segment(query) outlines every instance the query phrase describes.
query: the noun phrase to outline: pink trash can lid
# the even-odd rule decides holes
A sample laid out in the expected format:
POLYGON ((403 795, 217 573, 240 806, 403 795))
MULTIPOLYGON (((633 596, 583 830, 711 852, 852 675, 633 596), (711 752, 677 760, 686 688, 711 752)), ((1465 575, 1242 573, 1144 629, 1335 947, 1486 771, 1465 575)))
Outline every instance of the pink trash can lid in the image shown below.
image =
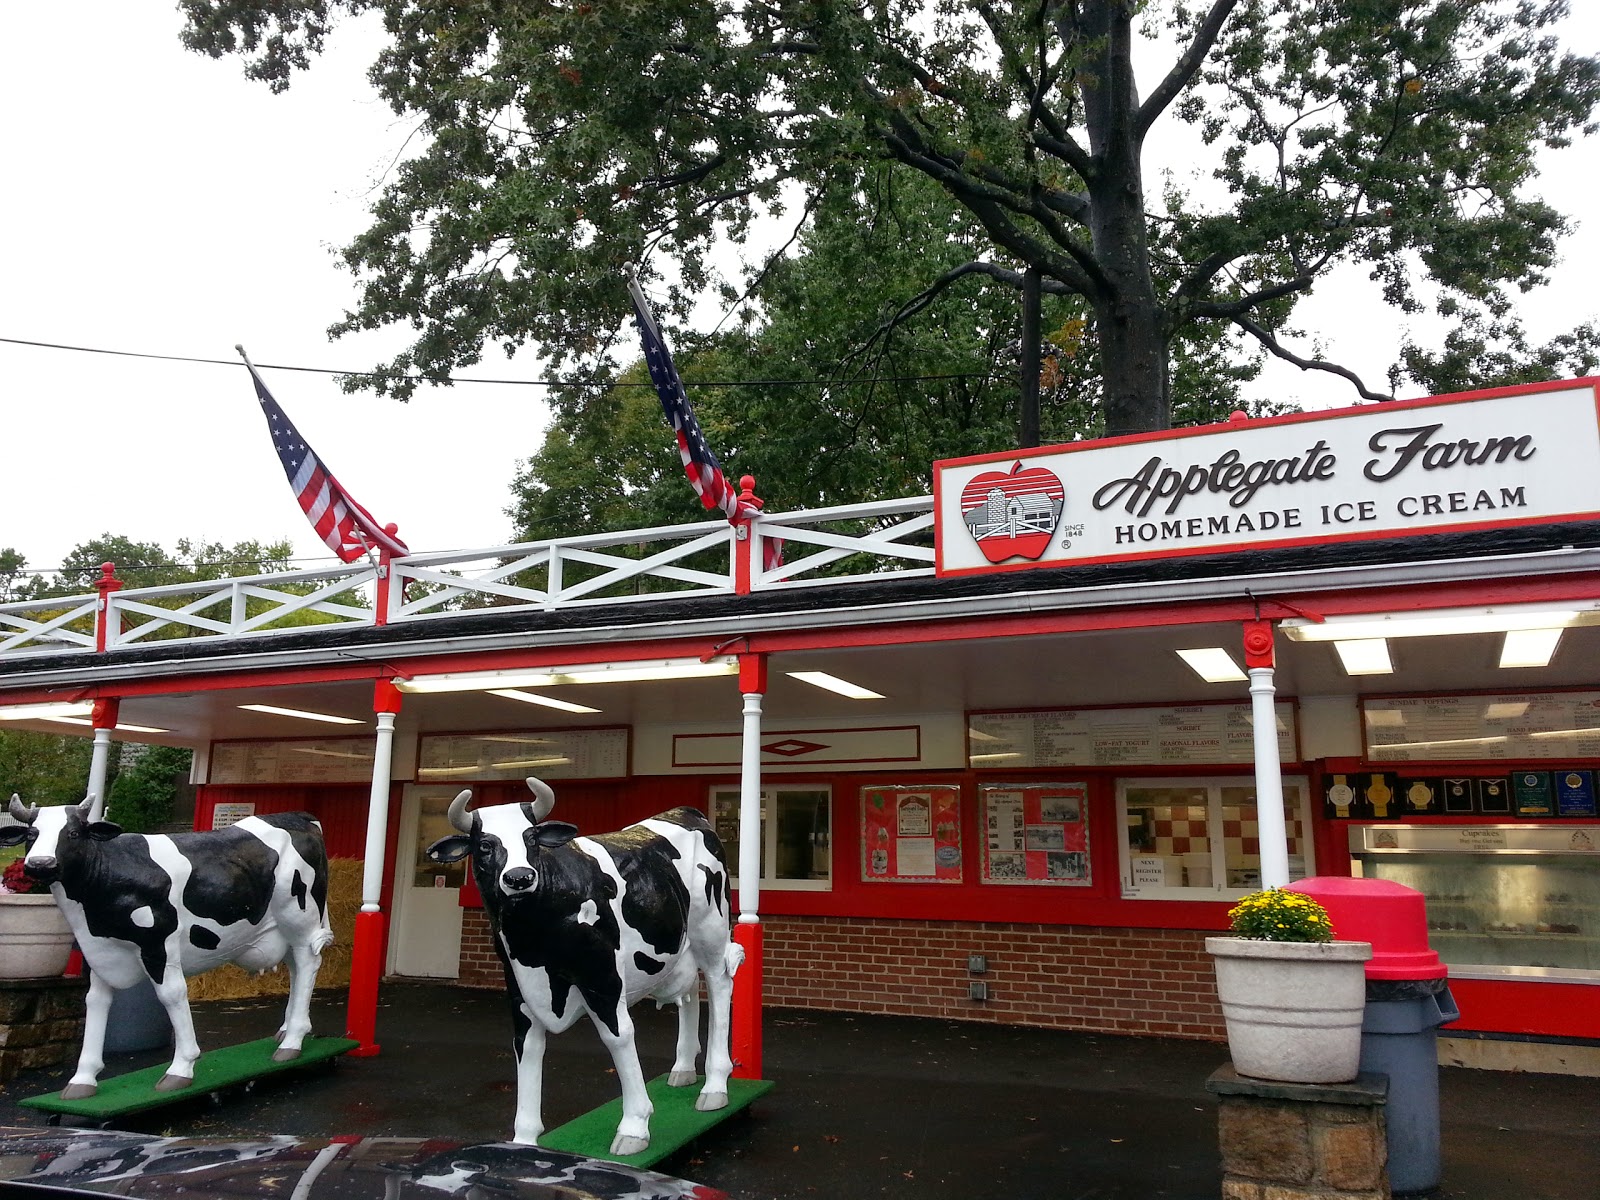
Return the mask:
POLYGON ((1305 894, 1319 902, 1328 912, 1337 939, 1372 943, 1374 957, 1365 965, 1368 980, 1421 980, 1445 978, 1449 972, 1428 943, 1425 897, 1415 889, 1386 880, 1317 876, 1289 884, 1287 890, 1305 894))

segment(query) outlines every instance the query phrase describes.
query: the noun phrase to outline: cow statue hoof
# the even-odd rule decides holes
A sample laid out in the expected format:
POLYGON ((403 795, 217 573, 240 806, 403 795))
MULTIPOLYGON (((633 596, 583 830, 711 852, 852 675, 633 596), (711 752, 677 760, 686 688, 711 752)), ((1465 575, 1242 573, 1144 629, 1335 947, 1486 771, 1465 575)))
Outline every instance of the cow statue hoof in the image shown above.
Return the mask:
POLYGON ((98 1089, 97 1084, 68 1083, 62 1090, 59 1097, 63 1100, 72 1101, 90 1098, 97 1094, 98 1089))
POLYGON ((649 1139, 626 1135, 618 1133, 611 1145, 609 1153, 615 1156, 624 1157, 643 1153, 649 1147, 649 1139))
POLYGON ((285 1062, 292 1061, 299 1058, 302 1052, 299 1048, 283 1048, 281 1047, 274 1051, 271 1057, 273 1062, 285 1062))
POLYGON ((695 1106, 698 1111, 714 1111, 727 1107, 729 1100, 726 1092, 707 1093, 703 1092, 697 1098, 695 1106))
POLYGON ((675 1088, 691 1086, 699 1081, 699 1075, 693 1071, 672 1071, 667 1078, 668 1085, 675 1088))
POLYGON ((170 1092, 179 1091, 190 1087, 193 1083, 192 1077, 179 1076, 169 1073, 163 1076, 154 1086, 154 1090, 158 1092, 170 1092))

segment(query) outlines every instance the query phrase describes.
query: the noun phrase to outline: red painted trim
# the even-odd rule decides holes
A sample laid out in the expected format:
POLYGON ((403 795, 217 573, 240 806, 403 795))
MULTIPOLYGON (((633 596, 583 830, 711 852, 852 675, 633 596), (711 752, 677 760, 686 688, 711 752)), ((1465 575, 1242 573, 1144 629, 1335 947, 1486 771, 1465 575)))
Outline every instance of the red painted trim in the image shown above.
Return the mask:
POLYGON ((397 714, 402 710, 403 694, 387 679, 375 680, 373 709, 375 713, 386 713, 397 714))
POLYGON ((1441 1028, 1441 1034, 1448 1037, 1456 1030, 1479 1032, 1591 1039, 1600 1039, 1600 986, 1562 981, 1451 979, 1448 985, 1462 1015, 1459 1021, 1441 1028))
POLYGON ((374 625, 380 627, 386 626, 389 622, 392 575, 391 559, 393 553, 385 546, 380 545, 375 591, 374 612, 374 625))
POLYGON ((736 924, 732 932, 734 942, 744 948, 745 958, 735 975, 732 1010, 731 1051, 734 1062, 733 1077, 745 1079, 761 1079, 763 1070, 762 1053, 763 959, 764 932, 760 924, 736 924))
POLYGON ((118 722, 120 704, 118 698, 98 698, 93 702, 92 711, 92 726, 96 729, 114 729, 118 722))
POLYGON ((1274 623, 1269 620, 1253 620, 1244 622, 1243 637, 1243 645, 1247 668, 1256 669, 1263 668, 1270 669, 1274 667, 1274 623))
POLYGON ((747 652, 739 655, 739 672, 740 690, 742 694, 763 694, 767 693, 768 673, 768 660, 765 654, 747 652))
POLYGON ((359 1047, 350 1053, 357 1057, 377 1056, 381 1049, 376 1040, 376 1021, 378 994, 386 943, 387 921, 383 912, 359 912, 356 917, 353 937, 351 975, 347 1012, 347 1036, 359 1042, 359 1047))

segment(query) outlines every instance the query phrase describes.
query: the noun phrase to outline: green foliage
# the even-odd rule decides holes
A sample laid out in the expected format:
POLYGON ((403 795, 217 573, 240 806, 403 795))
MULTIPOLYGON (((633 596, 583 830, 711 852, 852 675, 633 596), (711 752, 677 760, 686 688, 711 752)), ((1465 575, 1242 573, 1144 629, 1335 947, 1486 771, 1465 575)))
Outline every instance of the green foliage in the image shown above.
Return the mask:
POLYGON ((1248 895, 1229 911, 1231 929, 1237 935, 1249 939, 1282 942, 1327 942, 1333 940, 1334 932, 1326 910, 1320 903, 1308 896, 1280 888, 1273 888, 1248 895))
POLYGON ((106 811, 107 819, 115 821, 127 832, 147 832, 172 819, 180 783, 187 780, 192 758, 191 750, 162 746, 149 746, 127 767, 119 773, 111 787, 106 811))
POLYGON ((48 805, 81 802, 86 792, 92 746, 88 738, 69 737, 12 728, 0 723, 0 804, 15 792, 28 804, 48 805))
MULTIPOLYGON (((486 345, 537 343, 555 363, 606 361, 627 308, 624 273, 632 265, 661 277, 668 313, 681 316, 720 286, 714 261, 760 220, 825 221, 829 205, 855 206, 865 171, 891 164, 947 197, 959 219, 912 233, 913 267, 888 257, 882 271, 899 315, 975 276, 1014 291, 1028 266, 1042 271, 1046 293, 1075 299, 1103 386, 1098 414, 1110 433, 1170 424, 1186 347, 1230 347, 1238 336, 1309 369, 1339 369, 1290 348, 1294 304, 1331 271, 1352 264, 1372 272, 1399 313, 1440 305, 1508 322, 1516 294, 1544 280, 1566 221, 1531 193, 1534 153, 1586 131, 1600 90, 1597 61, 1564 53, 1548 32, 1567 7, 1554 0, 1183 0, 992 3, 985 0, 896 0, 871 6, 789 2, 727 6, 676 0, 444 5, 414 0, 185 0, 186 45, 214 56, 241 54, 248 74, 281 91, 341 16, 382 9, 389 40, 369 74, 382 99, 418 127, 417 152, 392 173, 344 260, 361 281, 361 298, 334 333, 408 323, 415 340, 380 371, 374 386, 405 399, 416 384, 478 361, 486 345), (1211 173, 1188 187, 1170 177, 1158 204, 1146 148, 1157 123, 1189 128, 1211 173), (1158 29, 1170 37, 1153 72, 1134 79, 1132 46, 1158 29)), ((787 271, 754 261, 741 284, 776 313, 787 271)), ((829 443, 868 402, 852 395, 818 400, 820 427, 829 443)), ((956 429, 979 435, 988 399, 951 391, 956 429)), ((881 273, 874 257, 837 280, 843 308, 881 273)), ((832 382, 881 341, 867 336, 816 378, 832 382)), ((1485 352, 1518 356, 1512 342, 1485 352)))

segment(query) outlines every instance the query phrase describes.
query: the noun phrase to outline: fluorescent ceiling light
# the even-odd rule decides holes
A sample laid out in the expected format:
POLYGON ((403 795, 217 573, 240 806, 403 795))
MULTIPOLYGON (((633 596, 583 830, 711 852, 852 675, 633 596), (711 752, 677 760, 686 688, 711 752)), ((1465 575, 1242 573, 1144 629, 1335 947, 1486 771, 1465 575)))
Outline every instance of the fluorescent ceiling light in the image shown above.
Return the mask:
POLYGON ((1434 636, 1503 632, 1515 630, 1563 628, 1600 621, 1600 614, 1593 607, 1555 609, 1526 606, 1522 607, 1436 610, 1432 612, 1387 614, 1368 616, 1330 617, 1320 623, 1298 618, 1285 619, 1280 625, 1287 638, 1301 642, 1359 640, 1397 637, 1434 636))
POLYGON ((1387 641, 1381 638, 1337 641, 1333 643, 1347 675, 1353 676, 1387 674, 1394 672, 1387 641))
POLYGON ((1560 628, 1511 630, 1505 633, 1499 663, 1499 668, 1542 667, 1549 665, 1563 632, 1560 628))
POLYGON ((1176 650, 1179 657, 1207 683, 1246 681, 1248 677, 1228 652, 1221 647, 1176 650))
POLYGON ((786 672, 790 677, 848 698, 861 700, 884 699, 884 695, 825 672, 817 671, 792 671, 786 672))
POLYGON ((70 717, 88 717, 92 715, 93 705, 91 701, 81 702, 53 702, 0 707, 0 720, 31 720, 35 719, 54 720, 70 717))
POLYGON ((237 707, 244 710, 334 724, 353 725, 365 724, 362 720, 328 714, 262 704, 244 704, 237 707))
POLYGON ((647 662, 628 662, 539 669, 452 673, 417 676, 409 679, 397 678, 393 684, 398 690, 408 693, 435 693, 559 686, 567 684, 635 682, 730 676, 738 674, 739 666, 736 661, 703 662, 698 659, 676 659, 647 662))
POLYGON ((509 699, 567 712, 589 714, 601 712, 602 710, 529 692, 510 689, 492 689, 489 694, 509 699))
MULTIPOLYGON (((144 733, 168 733, 169 729, 119 723, 114 728, 118 731, 144 733)), ((84 726, 92 726, 92 719, 83 717, 61 716, 63 717, 43 718, 58 722, 84 726)))
POLYGON ((970 755, 970 762, 974 764, 980 762, 996 762, 1002 760, 1016 759, 1023 756, 1018 752, 1009 752, 1007 753, 997 753, 970 755))

